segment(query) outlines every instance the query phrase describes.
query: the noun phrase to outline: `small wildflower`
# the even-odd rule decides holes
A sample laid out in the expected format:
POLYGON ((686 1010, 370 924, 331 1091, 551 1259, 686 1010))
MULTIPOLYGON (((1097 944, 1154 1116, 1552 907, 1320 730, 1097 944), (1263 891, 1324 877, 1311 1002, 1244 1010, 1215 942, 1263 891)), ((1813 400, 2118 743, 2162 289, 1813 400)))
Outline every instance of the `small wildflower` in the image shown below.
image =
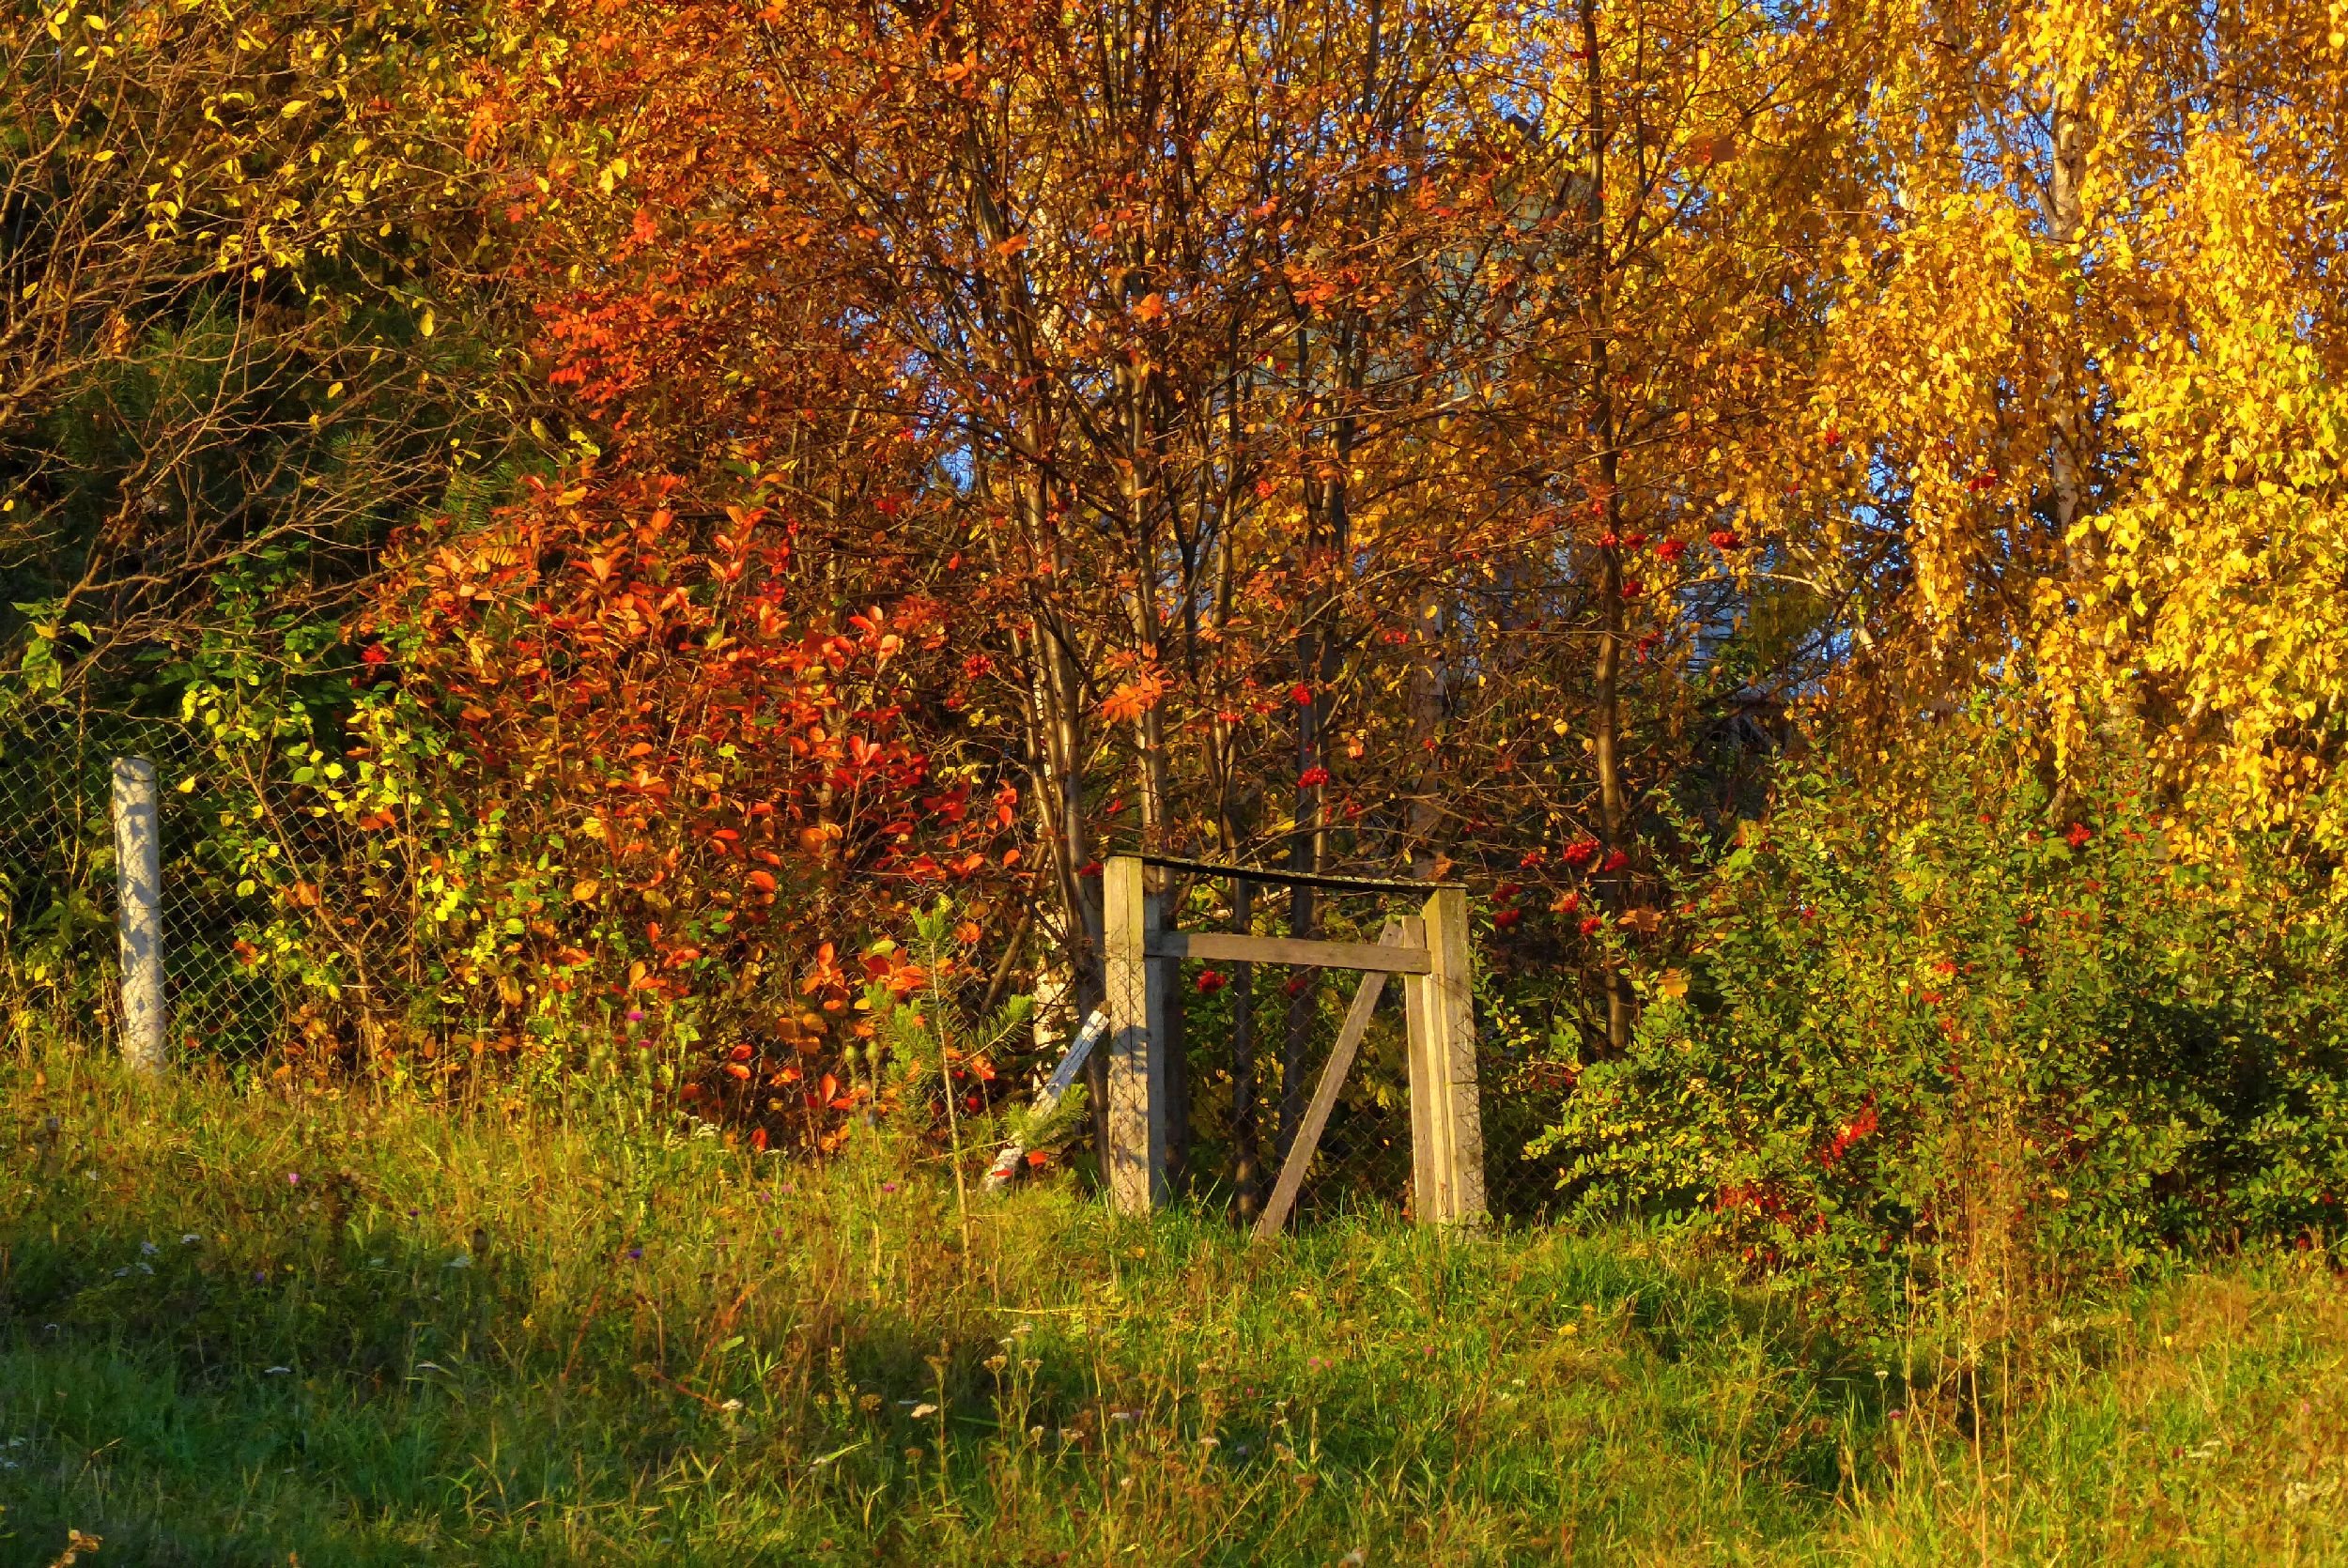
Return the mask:
POLYGON ((289 1186, 298 1186, 301 1180, 300 1173, 295 1172, 288 1172, 286 1178, 289 1186))
POLYGON ((643 1022, 645 1015, 641 1008, 630 1008, 626 1014, 626 1021, 632 1023, 643 1022))
POLYGON ((938 1408, 935 1404, 924 1402, 915 1405, 910 1413, 913 1420, 923 1420, 935 1414, 938 1408))
POLYGON ((631 1260, 641 1260, 643 1254, 643 1248, 640 1245, 626 1249, 626 1256, 631 1260))
POLYGON ((143 1254, 148 1256, 155 1255, 160 1250, 156 1244, 150 1240, 143 1240, 140 1244, 140 1250, 143 1254))

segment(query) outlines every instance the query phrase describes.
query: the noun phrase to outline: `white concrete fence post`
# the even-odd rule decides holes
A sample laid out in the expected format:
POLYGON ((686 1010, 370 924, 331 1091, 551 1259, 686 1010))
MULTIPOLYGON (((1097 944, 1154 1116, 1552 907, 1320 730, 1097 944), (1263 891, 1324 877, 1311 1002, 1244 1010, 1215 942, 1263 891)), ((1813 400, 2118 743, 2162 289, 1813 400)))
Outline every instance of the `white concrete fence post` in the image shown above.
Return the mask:
POLYGON ((117 758, 112 769, 112 811, 118 867, 117 925, 121 972, 121 1030, 119 1050, 126 1066, 142 1072, 158 1073, 163 1069, 167 1031, 161 908, 160 830, 156 770, 151 762, 140 758, 117 758))

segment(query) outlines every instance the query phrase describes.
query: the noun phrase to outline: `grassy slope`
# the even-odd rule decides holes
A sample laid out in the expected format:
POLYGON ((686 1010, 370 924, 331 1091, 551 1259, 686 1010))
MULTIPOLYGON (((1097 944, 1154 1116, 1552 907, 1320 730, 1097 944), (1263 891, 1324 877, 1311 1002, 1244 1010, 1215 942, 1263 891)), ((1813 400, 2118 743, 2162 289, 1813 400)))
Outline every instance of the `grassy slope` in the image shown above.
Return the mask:
POLYGON ((1963 1410, 1795 1334, 1764 1299, 1708 1284, 1653 1237, 1547 1235, 1445 1240, 1379 1221, 1329 1229, 1253 1255, 1215 1222, 1178 1215, 1140 1227, 1045 1190, 975 1212, 966 1247, 947 1183, 892 1177, 876 1156, 812 1176, 697 1142, 468 1125, 424 1111, 249 1099, 185 1084, 156 1091, 0 1068, 0 1560, 48 1561, 74 1526, 107 1537, 101 1562, 1340 1562, 1621 1561, 2348 1561, 2348 1291, 2306 1259, 2268 1258, 2145 1285, 2049 1331, 2031 1363, 2036 1398, 1975 1449, 1963 1410))

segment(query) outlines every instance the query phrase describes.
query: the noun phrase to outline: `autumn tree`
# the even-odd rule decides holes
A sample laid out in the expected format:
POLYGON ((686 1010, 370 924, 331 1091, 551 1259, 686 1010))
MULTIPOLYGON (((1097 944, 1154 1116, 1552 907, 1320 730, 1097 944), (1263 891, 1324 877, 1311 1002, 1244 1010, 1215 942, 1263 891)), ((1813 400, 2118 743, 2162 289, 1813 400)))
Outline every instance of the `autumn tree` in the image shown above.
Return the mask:
POLYGON ((456 326, 471 290, 453 254, 476 242, 449 104, 454 57, 441 41, 465 30, 461 8, 301 5, 15 8, 0 27, 7 86, 0 90, 0 207, 8 227, 0 305, 0 574, 7 577, 0 639, 31 693, 121 675, 127 654, 196 645, 216 577, 275 560, 280 611, 340 602, 402 510, 438 496, 470 463, 493 458, 501 435, 470 423, 497 367, 456 326))
POLYGON ((2044 739, 2043 765, 2055 780, 2099 745, 2148 746, 2166 761, 2181 839, 2214 849, 2233 830, 2289 826, 2337 865, 2338 663, 2340 439, 2330 393, 2341 352, 2332 268, 2343 72, 2340 15, 2313 7, 2198 8, 2155 5, 1888 8, 1874 58, 1879 105, 1850 139, 1871 192, 1826 283, 1840 300, 1805 432, 1745 497, 1755 529, 1778 526, 1850 609, 1849 712, 1881 715, 1894 734, 1911 714, 1946 715, 1988 689, 2044 739))

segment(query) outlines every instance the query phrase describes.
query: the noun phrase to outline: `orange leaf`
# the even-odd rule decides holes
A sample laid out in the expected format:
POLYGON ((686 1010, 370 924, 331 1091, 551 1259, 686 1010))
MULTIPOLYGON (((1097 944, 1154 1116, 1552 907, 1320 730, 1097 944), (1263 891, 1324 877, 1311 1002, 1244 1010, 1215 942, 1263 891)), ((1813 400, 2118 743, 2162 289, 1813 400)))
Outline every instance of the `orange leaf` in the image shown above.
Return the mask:
POLYGON ((1103 717, 1111 722, 1121 722, 1136 718, 1155 706, 1165 694, 1166 684, 1161 676, 1151 673, 1117 688, 1102 704, 1103 717))

